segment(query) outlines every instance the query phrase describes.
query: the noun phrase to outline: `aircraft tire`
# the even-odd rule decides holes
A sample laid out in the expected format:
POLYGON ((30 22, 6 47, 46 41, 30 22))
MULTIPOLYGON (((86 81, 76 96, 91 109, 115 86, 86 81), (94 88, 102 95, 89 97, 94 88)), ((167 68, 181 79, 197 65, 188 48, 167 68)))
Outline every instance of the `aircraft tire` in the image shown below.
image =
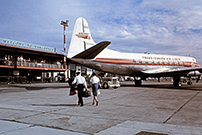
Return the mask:
POLYGON ((175 87, 181 87, 183 85, 179 82, 174 82, 173 85, 175 87))
POLYGON ((187 82, 187 85, 192 85, 192 82, 187 82))
POLYGON ((104 90, 105 89, 108 89, 109 87, 107 83, 105 82, 103 85, 104 90))
POLYGON ((180 76, 174 76, 173 79, 173 86, 176 87, 181 87, 180 78, 180 76))
POLYGON ((135 85, 137 86, 141 86, 142 85, 142 81, 140 80, 135 80, 135 85))

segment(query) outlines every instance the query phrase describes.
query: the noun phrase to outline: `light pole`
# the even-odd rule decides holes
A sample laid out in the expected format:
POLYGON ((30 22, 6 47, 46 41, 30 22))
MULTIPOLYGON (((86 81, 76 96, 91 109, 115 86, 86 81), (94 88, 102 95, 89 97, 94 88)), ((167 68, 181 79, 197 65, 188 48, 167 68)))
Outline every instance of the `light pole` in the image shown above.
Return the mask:
MULTIPOLYGON (((60 24, 64 26, 64 52, 66 52, 66 27, 68 27, 68 22, 70 21, 67 20, 65 21, 61 21, 61 23, 60 24)), ((64 54, 64 69, 66 69, 66 57, 64 54)), ((65 83, 67 81, 66 78, 66 72, 68 71, 65 71, 64 77, 65 83)))

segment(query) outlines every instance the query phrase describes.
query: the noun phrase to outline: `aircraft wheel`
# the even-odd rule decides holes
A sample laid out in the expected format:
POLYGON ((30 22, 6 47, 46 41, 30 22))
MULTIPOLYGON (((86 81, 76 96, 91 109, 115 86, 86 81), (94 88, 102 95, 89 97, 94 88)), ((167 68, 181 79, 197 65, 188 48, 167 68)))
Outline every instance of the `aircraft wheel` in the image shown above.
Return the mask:
POLYGON ((174 84, 174 87, 181 87, 183 85, 179 82, 174 82, 173 86, 174 84))
POLYGON ((173 81, 173 86, 176 87, 181 87, 180 76, 174 76, 173 79, 174 83, 173 81))
POLYGON ((192 82, 187 82, 187 85, 192 85, 192 82))
POLYGON ((141 86, 142 85, 142 81, 140 80, 135 80, 135 85, 137 86, 141 86))
POLYGON ((103 85, 104 90, 105 89, 108 89, 109 87, 107 83, 105 82, 103 85))

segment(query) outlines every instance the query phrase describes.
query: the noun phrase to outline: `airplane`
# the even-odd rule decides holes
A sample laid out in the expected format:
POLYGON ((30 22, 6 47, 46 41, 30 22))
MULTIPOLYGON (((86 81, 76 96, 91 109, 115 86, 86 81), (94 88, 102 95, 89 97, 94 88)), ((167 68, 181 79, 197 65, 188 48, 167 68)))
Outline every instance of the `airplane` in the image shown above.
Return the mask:
POLYGON ((140 86, 142 85, 142 80, 146 80, 146 78, 150 77, 154 77, 159 79, 161 77, 173 77, 173 87, 181 87, 181 77, 186 77, 188 81, 187 84, 190 85, 192 84, 192 76, 197 76, 197 82, 199 81, 202 74, 202 68, 199 64, 195 58, 186 56, 164 55, 157 54, 133 53, 125 53, 116 51, 106 48, 112 42, 108 41, 103 41, 97 44, 94 41, 91 35, 89 27, 87 21, 83 18, 79 17, 76 21, 73 32, 72 36, 71 41, 67 55, 67 59, 72 62, 85 66, 89 68, 108 73, 134 77, 135 85, 140 86))

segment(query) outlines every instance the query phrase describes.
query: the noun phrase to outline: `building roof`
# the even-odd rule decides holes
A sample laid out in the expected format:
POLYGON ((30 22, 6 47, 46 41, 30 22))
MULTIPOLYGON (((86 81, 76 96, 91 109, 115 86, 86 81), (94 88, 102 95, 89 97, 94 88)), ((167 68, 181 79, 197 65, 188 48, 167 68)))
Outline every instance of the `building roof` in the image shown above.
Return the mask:
POLYGON ((11 55, 15 56, 16 55, 18 56, 23 55, 24 58, 32 58, 39 59, 54 60, 52 61, 56 60, 60 60, 64 59, 64 54, 60 53, 52 52, 45 51, 32 49, 20 47, 4 44, 1 44, 0 42, 0 54, 3 55, 11 55))

